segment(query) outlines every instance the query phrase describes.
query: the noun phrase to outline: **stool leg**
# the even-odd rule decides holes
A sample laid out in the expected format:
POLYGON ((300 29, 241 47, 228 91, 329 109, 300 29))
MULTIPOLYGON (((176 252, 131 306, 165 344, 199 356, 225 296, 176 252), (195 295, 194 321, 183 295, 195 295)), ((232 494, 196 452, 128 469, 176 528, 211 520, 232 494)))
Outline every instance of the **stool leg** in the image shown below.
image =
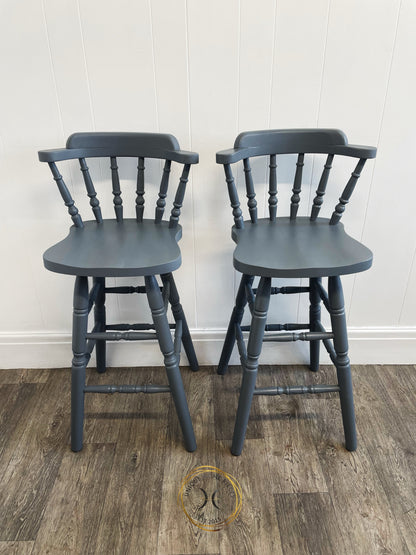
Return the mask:
POLYGON ((251 285, 254 279, 254 276, 242 275, 239 288, 237 293, 235 305, 233 309, 228 328, 223 347, 217 370, 218 374, 223 375, 227 372, 228 365, 234 346, 236 340, 235 329, 235 323, 241 324, 242 319, 244 314, 244 310, 247 303, 246 287, 247 283, 251 285))
MULTIPOLYGON (((100 289, 95 302, 94 311, 94 321, 100 325, 99 331, 104 332, 106 331, 106 320, 105 297, 105 278, 99 277, 101 278, 93 278, 93 284, 100 283, 100 289)), ((102 373, 106 371, 106 340, 97 340, 95 344, 97 372, 102 373)))
MULTIPOLYGON (((316 284, 321 282, 321 278, 311 278, 309 281, 310 290, 309 294, 310 306, 309 310, 310 330, 311 332, 320 331, 316 326, 320 321, 321 317, 321 307, 320 305, 321 301, 316 284)), ((310 341, 310 370, 314 372, 318 371, 319 368, 320 340, 310 341)))
POLYGON ((356 450, 357 444, 353 395, 350 362, 348 356, 348 343, 346 321, 344 306, 344 300, 340 276, 328 277, 328 289, 332 330, 334 334, 334 347, 336 354, 336 364, 338 382, 340 389, 340 398, 342 415, 346 445, 347 450, 352 451, 356 450))
POLYGON ((255 300, 253 313, 247 349, 247 358, 243 368, 243 374, 232 444, 231 453, 237 456, 241 454, 244 442, 257 375, 258 361, 261 351, 267 317, 267 313, 269 305, 271 288, 271 278, 262 277, 259 283, 255 300))
POLYGON ((186 449, 191 452, 196 449, 196 442, 182 381, 177 358, 174 352, 173 342, 161 293, 158 285, 155 276, 146 276, 145 279, 146 292, 160 348, 164 356, 164 362, 170 387, 184 438, 186 449))
POLYGON ((187 323, 183 308, 180 302, 180 299, 172 273, 160 275, 164 286, 169 283, 170 290, 169 301, 171 305, 172 311, 175 321, 182 320, 182 343, 192 371, 198 371, 199 367, 192 340, 187 323))
POLYGON ((73 320, 72 343, 73 357, 71 375, 71 449, 76 452, 82 450, 83 440, 84 400, 85 375, 88 358, 86 351, 86 336, 88 324, 88 278, 77 276, 75 282, 73 308, 73 320))

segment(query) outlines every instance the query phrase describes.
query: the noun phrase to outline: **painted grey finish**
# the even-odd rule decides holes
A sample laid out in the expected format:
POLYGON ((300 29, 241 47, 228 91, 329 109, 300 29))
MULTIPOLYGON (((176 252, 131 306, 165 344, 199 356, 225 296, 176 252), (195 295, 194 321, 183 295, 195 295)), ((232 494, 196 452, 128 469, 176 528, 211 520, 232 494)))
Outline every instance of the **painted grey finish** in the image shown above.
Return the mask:
POLYGON ((228 328, 218 367, 218 374, 225 374, 234 345, 238 347, 243 373, 231 451, 235 456, 242 453, 253 395, 313 394, 339 392, 346 448, 352 452, 357 446, 353 397, 344 304, 340 275, 365 271, 372 265, 372 254, 369 249, 348 235, 340 221, 357 183, 367 159, 376 157, 376 148, 349 145, 344 132, 333 129, 295 129, 242 132, 235 141, 234 148, 217 153, 217 162, 223 164, 235 224, 232 228, 232 237, 236 245, 233 257, 233 266, 243 274, 228 328), (308 341, 310 345, 310 370, 318 372, 320 343, 321 340, 336 368, 338 385, 293 386, 256 388, 257 367, 263 341, 281 342, 294 341, 308 341), (309 293, 309 323, 267 324, 267 313, 271 294, 309 293), (359 159, 335 207, 331 218, 318 218, 336 155, 355 157, 359 159), (328 154, 312 205, 310 217, 296 217, 301 200, 302 176, 305 156, 314 153, 328 154), (297 154, 296 166, 290 206, 290 217, 277 217, 277 176, 278 156, 282 154, 297 154), (250 157, 269 156, 269 218, 258 219, 255 201, 256 192, 251 173, 250 157), (250 220, 244 220, 230 164, 243 160, 250 220), (309 287, 271 287, 272 277, 283 278, 308 278, 309 287), (321 323, 321 305, 329 311, 332 329, 328 332, 321 323), (251 326, 240 326, 247 304, 252 315, 251 326), (258 288, 252 288, 254 276, 261 276, 258 288), (328 293, 322 286, 322 277, 328 277, 328 293), (244 340, 244 331, 249 331, 247 349, 244 340))
POLYGON ((84 276, 77 276, 75 280, 74 292, 73 309, 72 346, 73 354, 71 373, 71 449, 76 452, 82 450, 83 438, 84 404, 86 367, 88 362, 87 345, 86 337, 88 325, 88 279, 84 276))
POLYGON ((184 438, 186 449, 191 452, 196 449, 196 442, 184 390, 177 357, 175 352, 161 292, 154 276, 146 276, 145 281, 147 296, 160 347, 164 357, 164 362, 170 387, 184 438))
POLYGON ((231 450, 232 455, 240 455, 243 447, 255 385, 257 376, 258 360, 261 352, 262 344, 270 298, 271 279, 268 277, 261 277, 256 296, 251 324, 251 328, 247 348, 247 357, 243 365, 243 373, 235 425, 231 450))
POLYGON ((230 359, 236 338, 235 325, 241 323, 244 313, 244 309, 247 303, 246 285, 249 283, 251 285, 254 279, 254 276, 243 275, 241 279, 236 298, 235 306, 232 313, 226 336, 217 370, 219 374, 225 374, 228 366, 229 359, 230 359))
MULTIPOLYGON (((99 286, 99 291, 95 300, 94 313, 94 319, 95 325, 100 332, 106 332, 106 319, 105 296, 105 278, 100 278, 94 278, 94 283, 99 286)), ((105 340, 96 340, 96 357, 97 371, 100 373, 104 373, 106 368, 106 344, 105 340)))
POLYGON ((350 156, 360 158, 375 158, 377 149, 371 146, 349 145, 346 136, 342 131, 333 129, 291 129, 287 130, 275 130, 253 131, 241 133, 236 139, 234 148, 218 152, 216 156, 217 164, 231 164, 250 157, 278 154, 319 153, 350 156))
POLYGON ((44 266, 54 272, 76 276, 75 281, 73 319, 73 356, 71 386, 71 447, 73 451, 81 451, 83 442, 84 400, 85 393, 171 393, 177 412, 187 450, 192 451, 197 448, 179 367, 181 344, 183 344, 193 372, 198 370, 198 363, 184 313, 172 273, 181 265, 181 253, 178 245, 182 232, 179 220, 191 164, 198 162, 198 154, 181 151, 178 142, 172 135, 149 133, 77 133, 68 138, 66 148, 39 152, 39 159, 48 163, 61 196, 73 222, 67 237, 51 247, 44 254, 44 266), (95 347, 98 373, 104 373, 106 369, 106 341, 157 340, 163 355, 169 385, 86 385, 85 380, 87 364, 95 347), (136 294, 146 294, 154 323, 107 324, 106 296, 110 294, 136 294), (83 221, 55 161, 78 159, 94 219, 83 221), (106 157, 110 166, 115 219, 103 219, 99 200, 87 162, 88 157, 106 157), (123 215, 123 201, 117 157, 133 157, 138 160, 135 207, 136 219, 125 219, 123 215), (165 160, 158 197, 154 211, 154 219, 145 219, 145 157, 165 160), (169 220, 163 219, 164 215, 172 160, 184 165, 169 220), (145 286, 105 287, 105 277, 144 276, 145 286), (93 308, 94 324, 92 331, 88 333, 88 314, 93 308), (167 314, 170 304, 176 324, 169 324, 167 314), (162 286, 158 285, 155 275, 161 275, 162 286), (93 278, 90 292, 88 277, 93 278))
MULTIPOLYGON (((318 287, 321 282, 321 278, 310 278, 310 284, 309 299, 310 303, 309 312, 309 327, 311 332, 319 332, 319 323, 321 319, 321 308, 320 304, 321 300, 318 287)), ((318 371, 319 367, 320 341, 310 341, 310 370, 314 372, 318 371)))
POLYGON ((194 371, 198 371, 199 367, 192 341, 185 315, 180 300, 178 292, 172 273, 167 274, 162 274, 161 277, 164 287, 169 289, 169 300, 174 318, 176 323, 181 323, 182 329, 182 341, 187 358, 191 368, 194 371))
POLYGON ((355 451, 357 444, 353 395, 350 362, 348 355, 348 342, 346 321, 343 292, 340 277, 334 276, 328 279, 328 293, 330 305, 330 311, 331 323, 334 334, 334 348, 336 355, 335 364, 337 372, 338 383, 340 387, 340 399, 346 444, 346 448, 350 451, 355 451))
POLYGON ((298 217, 294 222, 289 218, 281 217, 272 222, 268 219, 259 219, 256 225, 246 221, 244 229, 238 229, 234 226, 232 230, 232 237, 237 244, 234 254, 234 267, 243 274, 293 278, 300 277, 316 277, 349 274, 367 270, 372 265, 372 252, 366 247, 345 233, 343 223, 331 227, 327 218, 318 218, 312 223, 308 217, 298 217))
POLYGON ((44 254, 44 264, 47 269, 59 273, 75 275, 85 275, 97 277, 107 277, 138 276, 148 274, 154 275, 174 271, 181 265, 181 255, 178 243, 182 233, 181 227, 169 228, 169 222, 163 221, 156 225, 153 220, 144 220, 138 223, 136 219, 124 219, 121 223, 114 220, 105 220, 103 224, 99 225, 94 221, 84 222, 83 228, 71 227, 67 237, 47 250, 44 254))

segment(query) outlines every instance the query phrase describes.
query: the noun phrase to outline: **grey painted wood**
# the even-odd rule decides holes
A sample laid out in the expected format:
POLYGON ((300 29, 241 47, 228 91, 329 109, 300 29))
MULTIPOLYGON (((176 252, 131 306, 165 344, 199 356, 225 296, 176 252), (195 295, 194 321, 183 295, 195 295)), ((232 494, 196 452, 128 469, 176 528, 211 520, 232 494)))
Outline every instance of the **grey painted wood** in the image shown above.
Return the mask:
POLYGON ((316 195, 313 201, 313 204, 311 212, 311 220, 315 221, 319 214, 320 209, 323 203, 323 197, 325 193, 330 171, 332 168, 332 163, 334 156, 333 154, 328 154, 316 193, 316 195))
POLYGON ((138 157, 138 164, 137 169, 138 171, 137 176, 136 199, 136 218, 139 222, 143 221, 144 206, 145 200, 144 201, 145 187, 144 172, 145 168, 144 161, 144 157, 138 157))
POLYGON ((169 223, 169 228, 177 228, 178 224, 184 199, 185 191, 190 169, 190 164, 185 164, 182 173, 177 190, 174 201, 169 223))
POLYGON ((168 187, 170 171, 171 167, 171 161, 166 159, 165 163, 158 196, 157 205, 155 211, 155 221, 159 222, 162 220, 166 203, 166 199, 168 187))
POLYGON ((343 131, 331 129, 295 129, 244 132, 238 136, 232 149, 217 153, 217 162, 223 164, 235 224, 232 229, 232 237, 236 245, 233 257, 234 267, 243 274, 217 370, 220 375, 226 372, 232 350, 237 342, 243 372, 231 452, 238 456, 242 451, 253 394, 285 394, 339 392, 347 450, 356 450, 355 420, 344 306, 340 276, 368 270, 372 263, 372 252, 346 233, 340 219, 353 192, 367 158, 375 158, 376 148, 350 145, 343 131), (310 369, 315 372, 319 369, 320 342, 322 341, 337 370, 338 384, 331 386, 292 386, 255 389, 258 359, 263 341, 283 342, 300 340, 310 342, 310 369), (269 218, 257 219, 250 210, 250 220, 244 222, 230 164, 243 160, 248 198, 254 198, 254 188, 248 158, 256 156, 270 156, 269 191, 269 218), (270 294, 309 293, 309 324, 265 324, 270 294), (318 218, 335 154, 360 158, 339 199, 331 218, 318 218), (328 154, 313 203, 310 217, 297 217, 299 207, 305 155, 315 153, 328 154), (283 154, 298 154, 290 207, 290 217, 277 217, 277 156, 283 154), (309 287, 270 287, 272 278, 308 278, 309 287), (321 302, 330 313, 332 329, 327 331, 321 324, 321 302), (253 317, 250 326, 240 326, 246 303, 253 317), (329 277, 329 295, 324 289, 321 282, 323 276, 329 277), (252 288, 253 276, 261 276, 259 288, 252 288), (249 331, 248 345, 246 350, 243 331, 249 331), (265 330, 278 332, 264 335, 265 330))
POLYGON ((239 288, 237 293, 235 305, 230 320, 221 354, 221 355, 217 370, 218 374, 222 375, 226 373, 227 368, 234 346, 236 339, 235 326, 236 324, 240 325, 244 314, 244 309, 247 303, 247 284, 252 284, 254 277, 243 275, 241 279, 239 288))
POLYGON ((44 264, 47 269, 60 273, 74 275, 85 275, 99 277, 106 277, 138 276, 148 274, 152 275, 171 272, 177 269, 181 264, 181 254, 178 244, 182 231, 181 227, 170 229, 168 221, 163 221, 157 226, 153 220, 145 220, 138 222, 134 219, 124 219, 122 223, 114 220, 105 220, 104 225, 99 225, 94 221, 85 222, 83 229, 71 227, 67 237, 47 250, 44 254, 44 264))
POLYGON ((350 362, 348 356, 348 342, 346 320, 343 293, 341 282, 339 276, 334 276, 329 278, 328 283, 328 293, 330 305, 330 314, 332 327, 334 334, 334 349, 336 353, 336 359, 335 363, 337 371, 338 383, 340 387, 340 398, 344 431, 347 450, 354 451, 357 446, 357 442, 355 422, 355 417, 351 373, 350 362))
POLYGON ((246 190, 248 201, 247 203, 249 211, 251 221, 256 224, 257 220, 257 204, 252 175, 250 163, 249 158, 245 158, 243 162, 245 176, 246 190))
POLYGON ((372 252, 366 247, 348 235, 341 223, 335 226, 329 226, 329 219, 319 218, 312 223, 308 217, 298 217, 295 223, 288 218, 281 217, 272 222, 267 219, 259 219, 257 224, 247 224, 244 229, 232 228, 232 236, 237 245, 233 257, 234 267, 243 274, 293 278, 302 277, 319 277, 331 275, 339 275, 355 273, 368 269, 372 263, 372 252))
POLYGON ((88 361, 86 349, 86 336, 88 324, 88 282, 87 277, 77 276, 75 282, 74 290, 73 311, 72 345, 73 355, 71 374, 71 449, 76 452, 82 450, 83 440, 84 402, 84 394, 86 367, 88 361))
POLYGON ((169 384, 184 438, 186 449, 191 452, 196 449, 196 442, 183 386, 181 375, 179 370, 178 361, 174 351, 174 347, 166 314, 161 293, 154 276, 145 276, 145 282, 149 304, 160 347, 164 357, 164 362, 169 384))
MULTIPOLYGON (((106 331, 106 327, 105 288, 105 277, 94 278, 94 283, 99 286, 99 288, 94 307, 94 319, 95 325, 99 327, 99 331, 104 332, 106 331)), ((106 344, 105 340, 96 340, 96 347, 97 371, 100 373, 104 373, 106 369, 106 344)))
POLYGON ((224 167, 230 200, 233 211, 233 215, 236 228, 240 229, 244 227, 244 224, 236 187, 234 179, 231 168, 230 164, 225 164, 224 167))
POLYGON ((182 329, 182 343, 191 368, 194 371, 200 370, 188 326, 183 308, 180 302, 180 297, 174 280, 173 273, 168 274, 162 274, 161 277, 163 284, 169 285, 169 300, 174 318, 176 323, 181 323, 182 329))
POLYGON ((44 266, 51 271, 75 276, 73 323, 73 356, 71 388, 71 449, 81 451, 83 443, 84 401, 85 393, 108 393, 171 392, 181 425, 187 450, 194 451, 196 444, 179 369, 180 347, 183 343, 192 371, 198 370, 198 363, 184 313, 172 274, 181 265, 181 253, 178 245, 182 232, 179 220, 191 164, 198 162, 198 154, 181 151, 177 140, 171 135, 152 133, 77 133, 68 138, 66 148, 39 152, 39 160, 48 162, 55 181, 74 224, 69 230, 68 236, 48 249, 44 254, 44 266), (106 341, 157 339, 164 357, 170 386, 102 384, 85 386, 86 366, 95 347, 98 373, 106 372, 106 341), (129 294, 146 293, 153 317, 153 324, 106 324, 106 294, 129 294), (55 161, 78 159, 95 220, 83 222, 55 161), (115 219, 103 219, 100 205, 86 159, 90 157, 110 157, 110 163, 115 219), (135 205, 136 219, 124 219, 117 157, 137 157, 138 165, 135 205), (145 157, 165 160, 154 220, 144 219, 145 169, 145 157), (184 164, 169 221, 163 219, 172 160, 184 164), (145 276, 146 286, 105 287, 105 277, 145 276), (170 301, 176 325, 168 323, 166 312, 170 301), (88 314, 94 308, 94 327, 88 334, 88 314), (163 289, 158 285, 155 276, 162 273, 163 289), (88 277, 93 277, 93 287, 88 295, 88 277), (174 328, 174 342, 171 336, 170 328, 174 328))
POLYGON ((92 208, 97 223, 102 223, 103 221, 101 210, 99 202, 88 167, 85 158, 79 158, 80 168, 82 173, 88 196, 90 199, 90 204, 92 208))
POLYGON ((272 154, 270 157, 269 170, 269 197, 268 201, 269 207, 269 213, 270 221, 275 221, 276 219, 278 199, 277 198, 277 171, 276 155, 272 154))
POLYGON ((115 156, 111 156, 111 170, 113 190, 112 191, 114 198, 113 197, 114 208, 116 216, 117 221, 120 222, 123 220, 123 210, 121 194, 120 183, 119 177, 118 170, 117 160, 115 156))
POLYGON ((293 194, 291 198, 290 215, 290 219, 293 220, 296 218, 300 200, 300 196, 302 181, 302 177, 304 162, 304 153, 299 153, 296 165, 296 169, 293 188, 292 190, 293 194))
MULTIPOLYGON (((319 329, 319 325, 321 318, 321 310, 320 303, 321 301, 318 289, 318 285, 322 278, 310 278, 310 285, 309 300, 310 304, 309 313, 310 331, 315 332, 322 331, 319 329)), ((310 341, 310 370, 314 372, 318 371, 319 367, 320 341, 310 341)))
POLYGON ((277 154, 320 153, 349 156, 361 158, 375 158, 377 149, 374 147, 348 144, 347 138, 342 131, 334 129, 281 129, 277 130, 266 130, 243 132, 235 139, 234 148, 218 152, 216 156, 217 164, 231 164, 249 157, 277 154))
POLYGON ((64 202, 68 209, 68 211, 75 226, 79 228, 83 228, 83 222, 81 216, 63 179, 63 178, 54 162, 50 162, 49 166, 52 172, 54 180, 56 181, 59 191, 64 202))
POLYGON ((350 178, 345 188, 333 213, 330 221, 330 225, 334 225, 339 222, 345 209, 346 204, 348 203, 351 196, 353 192, 362 170, 366 161, 366 158, 361 158, 357 164, 355 169, 352 173, 350 178))
POLYGON ((66 148, 43 150, 39 152, 39 160, 45 162, 53 162, 84 157, 108 157, 112 156, 125 157, 135 157, 142 156, 146 158, 168 159, 183 164, 193 164, 198 163, 198 153, 182 151, 176 138, 172 135, 159 133, 99 132, 90 132, 88 133, 75 133, 68 138, 66 148))
POLYGON ((260 355, 270 298, 271 279, 266 277, 262 277, 259 283, 258 290, 256 297, 247 349, 247 357, 245 365, 243 367, 243 373, 236 419, 231 450, 232 454, 237 456, 241 454, 244 442, 250 411, 253 396, 257 377, 258 359, 260 355))

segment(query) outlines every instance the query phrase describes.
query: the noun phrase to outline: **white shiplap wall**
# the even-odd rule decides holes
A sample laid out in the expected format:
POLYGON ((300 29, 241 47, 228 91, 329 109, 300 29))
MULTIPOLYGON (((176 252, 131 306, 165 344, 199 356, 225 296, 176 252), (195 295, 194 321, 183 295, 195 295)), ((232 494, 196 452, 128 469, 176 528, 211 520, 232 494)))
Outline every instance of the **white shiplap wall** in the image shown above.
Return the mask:
MULTIPOLYGON (((95 130, 158 131, 175 133, 183 148, 200 152, 200 164, 193 169, 183 214, 182 267, 176 275, 201 363, 216 363, 239 277, 232 270, 230 228, 232 220, 221 167, 215 165, 215 151, 231 146, 238 132, 251 129, 297 127, 340 127, 353 142, 378 145, 377 161, 368 163, 344 218, 349 232, 372 248, 376 256, 372 271, 344 279, 353 362, 416 362, 416 192, 413 162, 416 152, 416 40, 416 0, 256 0, 210 0, 121 0, 115 4, 106 0, 5 0, 1 6, 0 171, 2 206, 0 249, 2 268, 0 275, 0 367, 68 366, 70 359, 70 341, 72 278, 46 272, 40 254, 53 242, 66 234, 69 221, 46 166, 37 162, 37 149, 62 146, 71 132, 95 130)), ((110 364, 161 364, 156 344, 123 345, 110 348, 110 364)), ((293 321, 307 317, 307 299, 290 297, 272 301, 271 318, 277 321, 293 321)), ((117 321, 135 321, 137 310, 146 308, 140 300, 110 299, 109 308, 117 321)), ((261 361, 304 362, 307 347, 297 345, 271 352, 268 344, 261 361)), ((78 173, 69 165, 68 182, 80 208, 87 205, 78 173)), ((316 185, 319 169, 312 159, 305 168, 304 199, 316 185)), ((133 181, 123 181, 125 202, 133 196, 133 181)), ((107 167, 93 163, 100 180, 107 184, 107 167)), ((252 167, 259 180, 265 177, 265 165, 257 162, 252 167)), ((158 163, 148 162, 150 182, 156 178, 158 163)), ((349 161, 339 161, 334 175, 350 169, 349 161)), ((281 207, 289 197, 289 187, 281 187, 281 207)), ((124 164, 125 176, 133 178, 133 166, 124 164)), ((155 186, 145 197, 149 203, 155 194, 155 186)), ((335 202, 338 191, 328 192, 335 202)))

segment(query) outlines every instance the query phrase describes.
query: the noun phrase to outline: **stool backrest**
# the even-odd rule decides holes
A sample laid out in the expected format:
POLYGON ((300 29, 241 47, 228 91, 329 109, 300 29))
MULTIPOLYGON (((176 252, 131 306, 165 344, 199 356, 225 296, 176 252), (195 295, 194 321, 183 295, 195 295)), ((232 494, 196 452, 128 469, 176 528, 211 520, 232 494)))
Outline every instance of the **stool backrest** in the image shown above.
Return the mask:
POLYGON ((292 129, 288 130, 270 130, 243 132, 236 138, 233 149, 218 152, 216 157, 217 163, 224 165, 225 174, 236 228, 244 228, 244 222, 237 191, 230 164, 243 161, 248 206, 251 222, 257 223, 257 203, 250 163, 250 157, 269 156, 269 194, 268 203, 270 220, 275 222, 277 214, 277 155, 286 154, 298 154, 290 207, 290 219, 295 220, 297 215, 300 199, 302 176, 305 154, 327 154, 326 160, 312 206, 310 218, 313 222, 317 218, 322 204, 334 156, 339 155, 358 158, 358 162, 342 193, 329 221, 330 225, 334 225, 338 223, 353 192, 366 160, 376 156, 376 148, 367 146, 349 145, 346 136, 342 131, 334 129, 292 129))
POLYGON ((76 227, 83 227, 82 218, 55 162, 65 160, 78 159, 92 210, 97 223, 103 222, 100 204, 97 195, 89 170, 86 159, 108 157, 111 170, 113 201, 116 220, 121 222, 123 218, 123 203, 121 195, 120 180, 118 170, 117 157, 137 157, 136 218, 139 222, 143 220, 145 202, 144 198, 145 188, 145 158, 152 158, 164 160, 164 164, 154 217, 156 223, 161 222, 164 215, 171 165, 172 161, 183 164, 183 169, 176 192, 169 220, 169 227, 176 227, 178 224, 191 164, 198 163, 198 153, 181 151, 177 140, 173 135, 157 133, 114 133, 92 132, 90 133, 75 133, 68 138, 66 148, 40 151, 39 160, 48 163, 59 190, 73 222, 76 227))

